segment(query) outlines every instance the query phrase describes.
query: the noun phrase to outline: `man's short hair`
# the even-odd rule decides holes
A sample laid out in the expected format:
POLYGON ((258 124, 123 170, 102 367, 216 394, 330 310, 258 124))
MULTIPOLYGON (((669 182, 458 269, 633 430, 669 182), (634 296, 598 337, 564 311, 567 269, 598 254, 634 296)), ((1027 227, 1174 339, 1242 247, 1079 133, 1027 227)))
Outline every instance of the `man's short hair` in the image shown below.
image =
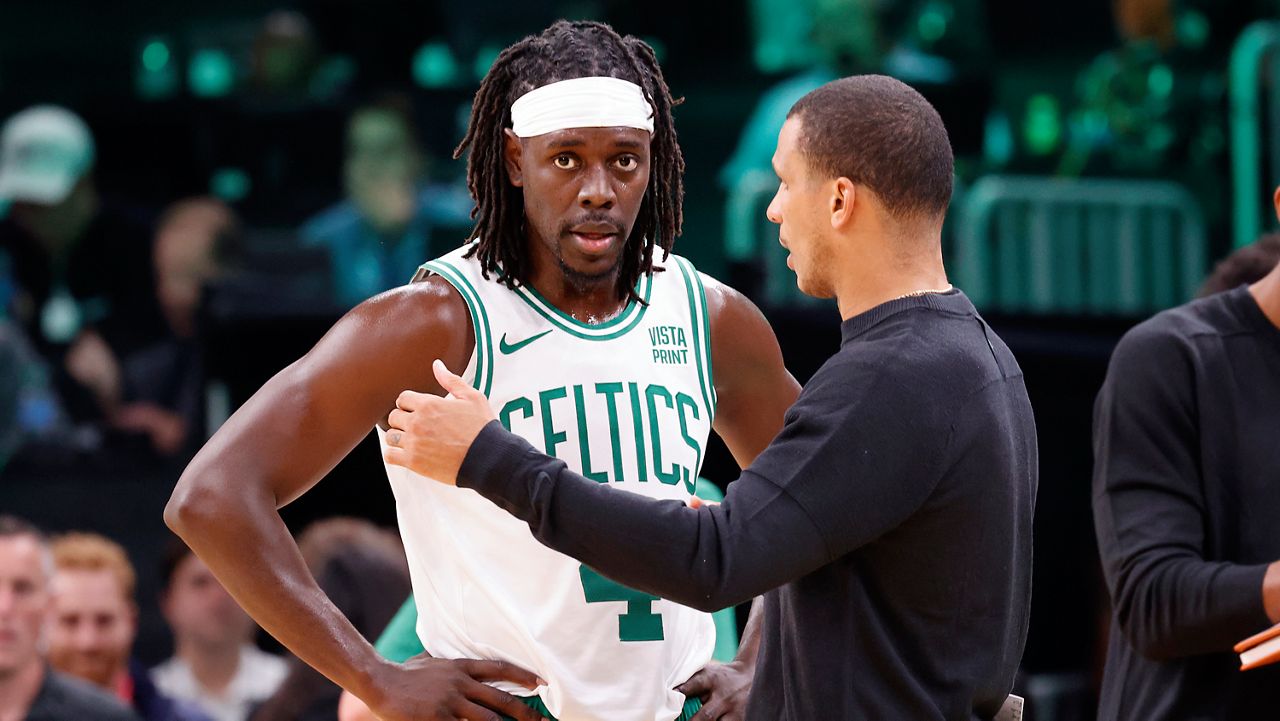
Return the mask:
POLYGON ((122 546, 103 536, 91 533, 73 532, 57 536, 51 544, 55 568, 60 571, 108 571, 114 576, 127 603, 135 603, 136 572, 122 546))
POLYGON ((45 534, 36 526, 22 518, 7 514, 0 514, 0 538, 4 538, 20 536, 31 536, 43 544, 47 542, 45 534))
POLYGON ((947 132, 938 113, 921 94, 898 80, 883 75, 858 75, 832 81, 808 93, 794 104, 787 116, 801 119, 800 149, 812 170, 830 179, 843 177, 873 190, 892 216, 900 220, 936 218, 944 214, 952 194, 954 160, 947 132))
POLYGON ((42 557, 42 565, 45 573, 46 581, 53 575, 53 562, 47 536, 37 526, 17 516, 6 514, 0 514, 0 539, 28 537, 34 540, 40 548, 42 557))
POLYGON ((1203 297, 1235 288, 1244 284, 1251 284, 1263 278, 1280 264, 1280 233, 1272 233, 1261 236, 1253 243, 1238 249, 1219 262, 1197 293, 1197 297, 1203 297))

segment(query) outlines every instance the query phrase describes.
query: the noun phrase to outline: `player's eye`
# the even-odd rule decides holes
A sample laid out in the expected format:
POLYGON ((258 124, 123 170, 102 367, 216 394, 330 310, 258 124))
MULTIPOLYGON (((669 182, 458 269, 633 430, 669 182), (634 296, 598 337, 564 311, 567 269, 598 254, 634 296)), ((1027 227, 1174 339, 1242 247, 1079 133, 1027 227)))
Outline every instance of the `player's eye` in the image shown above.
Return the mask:
POLYGON ((577 160, 573 156, 564 154, 554 157, 553 162, 557 168, 568 170, 577 167, 577 160))
POLYGON ((629 171, 635 170, 638 166, 639 160, 635 155, 626 155, 619 158, 615 161, 620 170, 629 171))

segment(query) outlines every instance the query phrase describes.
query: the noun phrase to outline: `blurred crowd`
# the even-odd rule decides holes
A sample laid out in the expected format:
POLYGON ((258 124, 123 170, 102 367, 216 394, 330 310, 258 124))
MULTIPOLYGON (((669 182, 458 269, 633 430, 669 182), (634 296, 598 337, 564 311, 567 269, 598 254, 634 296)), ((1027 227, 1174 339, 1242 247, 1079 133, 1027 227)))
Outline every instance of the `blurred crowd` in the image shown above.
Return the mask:
MULTIPOLYGON (((241 312, 296 306, 333 317, 363 300, 407 281, 419 264, 459 244, 470 228, 471 198, 458 179, 462 163, 433 163, 424 137, 455 139, 452 126, 422 128, 422 91, 354 92, 345 87, 306 16, 281 10, 260 21, 251 44, 250 74, 239 89, 243 125, 230 141, 261 157, 247 164, 254 193, 235 188, 235 173, 210 181, 210 195, 171 198, 164 208, 141 209, 95 179, 100 138, 73 109, 52 105, 31 106, 6 118, 0 132, 0 449, 0 474, 11 464, 29 469, 107 454, 114 467, 156 462, 180 468, 229 409, 209 406, 206 304, 212 288, 241 312), (318 211, 294 211, 289 201, 306 157, 277 155, 296 123, 321 123, 320 105, 348 108, 341 144, 340 195, 318 211), (289 118, 284 130, 276 133, 273 118, 289 118)), ((1008 92, 991 81, 993 9, 977 0, 870 2, 863 0, 812 0, 800 4, 751 0, 756 66, 780 80, 760 96, 718 174, 722 193, 768 169, 776 135, 791 104, 807 91, 841 74, 886 72, 926 90, 947 117, 957 149, 960 186, 983 171, 1170 177, 1189 183, 1218 233, 1227 202, 1216 179, 1225 172, 1224 49, 1240 24, 1236 16, 1193 0, 1115 0, 1112 5, 1117 45, 1078 67, 1074 93, 1063 101, 1037 96, 1001 103, 992 98, 1008 92), (975 106, 983 116, 980 146, 969 147, 965 125, 975 106)), ((758 298, 752 269, 730 268, 727 279, 758 298)))
MULTIPOLYGON (((140 622, 136 587, 137 572, 122 546, 94 533, 69 532, 50 538, 25 519, 0 514, 0 718, 129 721, 265 721, 334 719, 341 690, 297 659, 268 653, 254 644, 256 626, 203 563, 176 536, 170 540, 158 572, 161 580, 159 607, 172 639, 172 656, 148 669, 132 654, 140 622)), ((303 556, 322 589, 366 637, 374 641, 409 593, 408 569, 398 536, 359 519, 336 518, 314 523, 299 538, 303 556)))
MULTIPOLYGON (((85 122, 66 107, 36 106, 13 115, 0 130, 0 195, 9 205, 0 227, 0 351, 8 369, 0 418, 0 464, 23 452, 38 463, 115 446, 162 458, 188 458, 206 436, 200 317, 202 295, 210 286, 233 275, 256 249, 246 249, 243 224, 229 204, 212 196, 182 198, 165 207, 152 224, 104 200, 93 178, 95 140, 85 122)), ((297 249, 319 251, 327 274, 314 301, 336 313, 407 280, 417 266, 441 249, 431 244, 438 226, 459 227, 467 222, 472 204, 464 188, 425 182, 423 156, 417 144, 407 100, 391 94, 354 110, 348 126, 343 180, 347 197, 302 224, 292 240, 297 249)))

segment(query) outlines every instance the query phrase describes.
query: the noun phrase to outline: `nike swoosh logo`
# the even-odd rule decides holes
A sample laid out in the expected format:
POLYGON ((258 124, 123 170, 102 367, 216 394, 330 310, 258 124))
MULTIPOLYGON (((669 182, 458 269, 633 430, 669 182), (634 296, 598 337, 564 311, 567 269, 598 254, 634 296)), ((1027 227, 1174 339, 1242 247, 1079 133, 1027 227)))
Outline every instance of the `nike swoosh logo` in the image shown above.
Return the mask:
POLYGON ((548 330, 529 337, 523 340, 513 343, 508 344, 506 333, 500 340, 500 350, 502 354, 512 354, 524 347, 546 335, 552 331, 548 330))

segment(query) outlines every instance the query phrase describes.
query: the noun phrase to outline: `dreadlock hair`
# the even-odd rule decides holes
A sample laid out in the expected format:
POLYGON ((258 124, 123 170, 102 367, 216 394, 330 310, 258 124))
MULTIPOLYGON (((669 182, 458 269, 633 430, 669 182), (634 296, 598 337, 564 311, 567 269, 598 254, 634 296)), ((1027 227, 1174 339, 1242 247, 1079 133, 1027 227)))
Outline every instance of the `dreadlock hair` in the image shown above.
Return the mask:
POLYGON ((597 22, 560 20, 538 35, 527 37, 504 50, 495 61, 476 93, 466 134, 452 155, 456 160, 470 146, 467 168, 467 186, 477 205, 471 216, 477 221, 471 237, 476 241, 465 257, 478 256, 485 278, 492 271, 512 290, 525 282, 529 271, 523 228, 524 210, 522 191, 509 183, 504 161, 505 129, 512 127, 510 108, 514 101, 529 91, 551 83, 583 77, 610 76, 638 84, 653 109, 655 130, 652 137, 650 181, 620 261, 618 284, 619 295, 638 302, 634 288, 641 275, 652 272, 654 245, 662 248, 664 260, 681 230, 684 162, 676 137, 671 109, 684 100, 672 97, 651 46, 632 36, 621 36, 608 25, 597 22))

